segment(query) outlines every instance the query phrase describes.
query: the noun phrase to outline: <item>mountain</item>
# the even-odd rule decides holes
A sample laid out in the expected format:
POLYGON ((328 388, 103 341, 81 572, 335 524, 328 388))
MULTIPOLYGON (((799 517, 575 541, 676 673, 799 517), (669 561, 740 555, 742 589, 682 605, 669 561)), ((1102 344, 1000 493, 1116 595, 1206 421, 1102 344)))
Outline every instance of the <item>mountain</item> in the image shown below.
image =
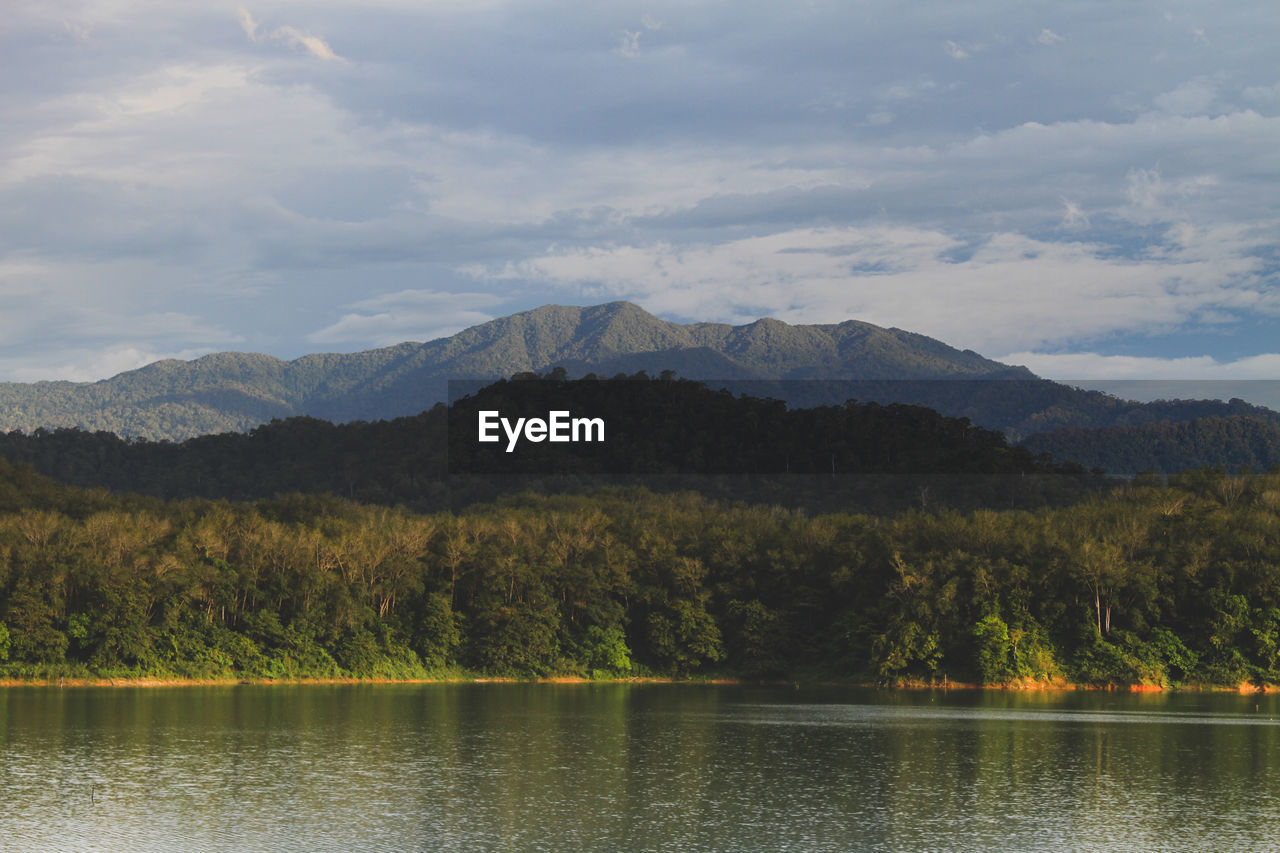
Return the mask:
POLYGON ((449 379, 492 379, 564 365, 572 374, 675 370, 683 377, 706 379, 882 379, 1035 378, 1024 368, 1010 367, 918 334, 856 322, 794 326, 769 318, 741 326, 712 323, 681 324, 660 320, 632 303, 616 302, 591 307, 547 306, 490 321, 442 339, 347 354, 315 354, 288 361, 261 354, 218 353, 190 361, 165 360, 94 383, 50 382, 0 384, 0 430, 70 427, 157 439, 179 440, 202 434, 246 430, 275 418, 308 415, 338 422, 381 419, 414 414, 446 398, 449 379))
POLYGON ((715 323, 682 324, 661 320, 629 302, 593 306, 545 306, 481 324, 446 338, 348 354, 313 354, 288 362, 263 354, 220 353, 189 361, 166 360, 98 382, 0 383, 0 431, 67 427, 175 442, 198 435, 245 431, 274 420, 304 415, 334 422, 367 421, 414 415, 449 397, 449 380, 489 380, 561 366, 570 376, 676 372, 678 376, 809 407, 856 400, 925 406, 1004 433, 1013 441, 1053 429, 1134 426, 1156 422, 1187 422, 1198 418, 1249 416, 1280 427, 1280 414, 1242 401, 1162 401, 1138 403, 1037 378, 1025 368, 1006 365, 919 334, 851 320, 835 324, 793 325, 767 318, 741 326, 715 323))

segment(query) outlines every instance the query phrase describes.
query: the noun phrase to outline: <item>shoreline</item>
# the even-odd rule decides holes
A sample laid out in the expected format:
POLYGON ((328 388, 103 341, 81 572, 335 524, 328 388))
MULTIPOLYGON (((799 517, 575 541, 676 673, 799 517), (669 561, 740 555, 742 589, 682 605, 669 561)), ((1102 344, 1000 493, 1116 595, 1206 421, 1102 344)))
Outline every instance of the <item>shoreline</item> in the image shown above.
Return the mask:
POLYGON ((815 687, 839 687, 911 691, 937 690, 1026 692, 1033 693, 1087 691, 1141 694, 1148 693, 1237 693, 1243 695, 1270 694, 1280 692, 1280 686, 1243 682, 1237 685, 1195 684, 1168 686, 1145 684, 1123 685, 1115 684, 1093 685, 1064 682, 1021 682, 999 683, 900 681, 891 684, 820 679, 801 681, 793 679, 759 680, 728 676, 701 678, 685 678, 652 676, 608 679, 592 679, 580 676, 551 676, 539 678, 524 678, 493 676, 474 676, 406 679, 341 677, 284 679, 232 677, 199 679, 148 677, 107 678, 73 677, 54 679, 28 679, 0 678, 0 688, 41 687, 179 688, 186 687, 361 685, 457 684, 506 684, 603 685, 672 684, 720 686, 733 685, 815 687))

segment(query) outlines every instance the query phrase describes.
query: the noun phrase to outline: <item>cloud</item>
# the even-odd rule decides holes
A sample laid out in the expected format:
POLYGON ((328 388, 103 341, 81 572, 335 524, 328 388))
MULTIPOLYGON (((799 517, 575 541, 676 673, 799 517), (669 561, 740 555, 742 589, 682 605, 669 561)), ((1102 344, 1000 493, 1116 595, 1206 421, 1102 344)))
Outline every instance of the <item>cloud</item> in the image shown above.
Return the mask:
POLYGON ((238 7, 236 16, 247 38, 251 41, 258 41, 258 31, 259 25, 250 12, 244 7, 238 7))
POLYGON ((1135 5, 1056 8, 1048 29, 1042 7, 1006 0, 976 6, 929 2, 915 14, 857 4, 597 4, 380 0, 279 5, 97 1, 13 4, 0 35, 0 70, 10 87, 0 115, 0 271, 0 328, 16 335, 5 354, 39 353, 49 364, 78 365, 113 346, 163 354, 235 345, 291 356, 313 349, 317 334, 352 348, 550 301, 631 295, 680 317, 753 319, 764 312, 831 321, 856 316, 1010 350, 1065 347, 1064 335, 1133 352, 1203 350, 1221 359, 1272 348, 1280 247, 1276 182, 1280 129, 1275 67, 1254 9, 1189 0, 1165 24, 1135 5), (490 291, 498 303, 441 303, 439 324, 424 309, 363 303, 376 293, 398 293, 425 281, 433 293, 490 291), (166 336, 154 314, 196 318, 183 337, 166 336), (1190 30, 1212 19, 1212 41, 1192 44, 1190 30))
POLYGON ((938 88, 936 82, 930 78, 906 80, 897 81, 885 88, 879 95, 879 99, 886 102, 898 102, 918 99, 924 97, 938 88))
POLYGON ((137 259, 78 261, 27 256, 18 260, 0 260, 0 377, 9 380, 32 381, 44 379, 96 380, 166 357, 187 358, 243 345, 243 333, 197 310, 189 303, 190 289, 181 282, 191 271, 179 266, 167 266, 137 259))
POLYGON ((160 360, 170 359, 189 360, 214 352, 214 348, 202 347, 174 350, 156 350, 145 345, 117 344, 99 350, 76 348, 64 351, 60 362, 50 362, 46 356, 0 356, 0 373, 10 381, 31 382, 54 380, 81 382, 93 382, 142 367, 160 360))
POLYGON ((484 311, 501 303, 504 299, 490 294, 441 292, 428 290, 404 290, 359 301, 345 307, 352 310, 336 322, 307 336, 311 342, 326 344, 349 344, 378 347, 409 341, 427 341, 453 334, 460 330, 492 319, 493 315, 484 311))
POLYGON ((645 12, 641 17, 641 23, 642 29, 638 30, 625 29, 616 49, 618 53, 627 58, 635 58, 641 54, 640 39, 645 32, 656 32, 662 29, 664 22, 645 12))
POLYGON ((1267 86, 1248 86, 1241 93, 1246 100, 1267 107, 1274 107, 1280 103, 1280 81, 1275 84, 1267 86))
POLYGON ((83 22, 70 20, 64 18, 62 21, 63 28, 68 36, 75 41, 82 44, 86 43, 90 40, 92 33, 92 26, 83 22))
POLYGON ((1280 297, 1257 278, 1264 265, 1251 254, 1251 239, 1241 233, 1171 235, 1170 242, 1143 259, 1117 257, 1104 245, 1042 241, 1007 232, 990 237, 957 261, 963 242, 945 232, 907 227, 807 228, 697 247, 663 243, 555 251, 489 272, 489 277, 549 284, 587 300, 631 299, 654 311, 690 319, 738 322, 767 314, 792 322, 822 322, 848 317, 919 331, 956 345, 986 352, 1059 345, 1140 329, 1150 333, 1178 329, 1206 311, 1280 311, 1280 297))
POLYGON ((1061 199, 1064 209, 1061 224, 1062 229, 1077 230, 1086 229, 1090 227, 1089 217, 1085 214, 1077 203, 1062 197, 1061 199))
POLYGON ((165 358, 188 359, 238 345, 244 341, 243 336, 193 315, 176 311, 144 311, 135 304, 106 305, 74 287, 53 287, 36 294, 22 294, 11 279, 0 279, 10 305, 21 305, 21 316, 12 315, 0 325, 5 344, 0 350, 0 375, 8 380, 25 381, 54 380, 95 381, 165 358), (69 303, 67 293, 76 301, 69 303))
POLYGON ((617 49, 620 54, 626 57, 631 58, 639 56, 641 52, 639 42, 642 32, 626 30, 622 36, 617 49))
POLYGON ((1125 194, 1128 204, 1123 210, 1124 214, 1133 221, 1147 222, 1180 218, 1183 205, 1212 192, 1220 183, 1215 175, 1193 175, 1170 181, 1164 178, 1159 168, 1147 169, 1136 168, 1127 172, 1125 194))
POLYGON ((1054 353, 1023 351, 1009 353, 995 358, 1001 362, 1026 366, 1038 375, 1052 379, 1180 380, 1280 380, 1280 354, 1268 353, 1223 362, 1210 356, 1166 357, 1105 355, 1094 352, 1054 353))
POLYGON ((1169 357, 1106 355, 1094 352, 1052 353, 1025 351, 1010 353, 995 358, 1000 362, 1026 366, 1039 376, 1084 388, 1102 391, 1121 398, 1147 402, 1159 399, 1215 399, 1225 401, 1236 397, 1280 412, 1280 353, 1268 353, 1231 360, 1220 360, 1209 356, 1169 357))
POLYGON ((324 40, 318 37, 290 26, 284 26, 279 28, 273 33, 273 37, 282 39, 292 46, 302 48, 311 55, 319 59, 327 61, 345 61, 342 57, 338 56, 324 40))
POLYGON ((247 38, 252 42, 257 42, 264 38, 281 41, 292 47, 301 49, 315 58, 327 61, 346 62, 343 58, 337 55, 325 40, 308 32, 287 25, 276 28, 269 33, 261 32, 259 23, 245 7, 238 7, 236 16, 247 38))
POLYGON ((1204 114, 1217 97, 1217 87, 1206 79, 1196 79, 1182 84, 1172 90, 1159 95, 1154 100, 1155 106, 1162 111, 1173 115, 1192 116, 1204 114))

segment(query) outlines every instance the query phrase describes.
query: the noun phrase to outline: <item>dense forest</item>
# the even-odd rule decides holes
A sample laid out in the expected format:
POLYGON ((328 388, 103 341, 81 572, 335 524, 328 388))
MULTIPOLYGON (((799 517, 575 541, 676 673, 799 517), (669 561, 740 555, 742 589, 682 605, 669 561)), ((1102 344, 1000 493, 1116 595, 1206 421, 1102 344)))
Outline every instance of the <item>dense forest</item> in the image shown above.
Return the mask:
POLYGON ((1205 467, 1222 467, 1232 471, 1244 469, 1264 471, 1280 464, 1280 424, 1251 415, 1236 415, 1229 417, 1205 417, 1183 422, 1159 422, 1130 426, 1064 428, 1033 435, 1020 445, 1037 454, 1047 453, 1056 458, 1070 459, 1088 467, 1098 467, 1117 474, 1133 474, 1150 471, 1172 473, 1205 467))
POLYGON ((0 671, 11 677, 147 675, 191 678, 417 677, 465 674, 604 677, 707 674, 876 681, 1072 682, 1094 684, 1280 683, 1280 474, 1234 477, 1208 470, 1163 481, 1146 477, 1070 506, 1029 511, 907 511, 890 517, 843 513, 812 516, 776 507, 712 501, 694 493, 658 494, 635 488, 556 496, 520 495, 454 513, 419 514, 327 497, 294 495, 249 504, 195 499, 169 502, 60 485, 21 467, 0 464, 0 671))
POLYGON ((255 500, 286 492, 329 493, 355 500, 428 512, 456 508, 514 491, 580 491, 607 482, 640 482, 656 490, 694 488, 709 495, 770 502, 817 511, 856 507, 876 512, 925 505, 1010 507, 1069 502, 1099 485, 1080 468, 1008 444, 1001 434, 922 407, 855 402, 809 409, 789 408, 778 400, 739 396, 669 375, 566 380, 561 370, 539 380, 532 374, 488 385, 455 402, 412 417, 337 425, 309 417, 269 423, 246 434, 229 433, 174 443, 123 439, 113 434, 66 429, 0 434, 0 456, 70 484, 168 498, 198 497, 255 500), (605 443, 585 445, 527 444, 511 455, 500 445, 476 444, 476 413, 484 408, 534 416, 555 408, 601 416, 610 427, 605 443))

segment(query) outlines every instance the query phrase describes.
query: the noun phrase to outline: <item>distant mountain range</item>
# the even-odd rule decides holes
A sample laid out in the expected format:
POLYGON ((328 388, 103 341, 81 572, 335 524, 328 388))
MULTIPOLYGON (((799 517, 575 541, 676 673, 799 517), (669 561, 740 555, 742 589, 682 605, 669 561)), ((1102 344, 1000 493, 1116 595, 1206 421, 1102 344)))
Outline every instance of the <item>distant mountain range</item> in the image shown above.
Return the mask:
POLYGON ((767 318, 745 326, 710 323, 680 324, 664 321, 627 302, 588 307, 546 306, 488 322, 446 338, 348 354, 315 354, 288 362, 263 354, 217 353, 190 361, 165 360, 94 383, 50 382, 0 384, 0 430, 66 427, 111 431, 122 435, 176 440, 208 433, 246 430, 275 418, 308 415, 338 422, 381 419, 417 413, 446 398, 449 379, 491 379, 563 365, 575 374, 674 370, 683 377, 715 379, 822 379, 1033 378, 1028 370, 1009 367, 921 335, 855 321, 826 325, 794 326, 767 318))
POLYGON ((381 420, 418 413, 447 398, 449 379, 499 379, 522 372, 564 367, 571 376, 674 372, 685 379, 744 382, 748 393, 781 397, 798 406, 842 402, 846 399, 924 405, 1005 433, 1015 440, 1058 428, 1084 429, 1248 415, 1280 428, 1280 414, 1239 401, 1137 403, 1040 379, 1023 367, 1006 365, 922 335, 851 320, 836 324, 792 325, 768 318, 740 326, 715 323, 680 324, 662 320, 627 302, 586 307, 545 306, 481 324, 446 338, 348 354, 314 354, 288 362, 262 354, 218 353, 190 361, 165 360, 97 382, 0 383, 0 431, 67 427, 173 441, 211 433, 245 431, 272 420, 304 415, 336 422, 381 420))

